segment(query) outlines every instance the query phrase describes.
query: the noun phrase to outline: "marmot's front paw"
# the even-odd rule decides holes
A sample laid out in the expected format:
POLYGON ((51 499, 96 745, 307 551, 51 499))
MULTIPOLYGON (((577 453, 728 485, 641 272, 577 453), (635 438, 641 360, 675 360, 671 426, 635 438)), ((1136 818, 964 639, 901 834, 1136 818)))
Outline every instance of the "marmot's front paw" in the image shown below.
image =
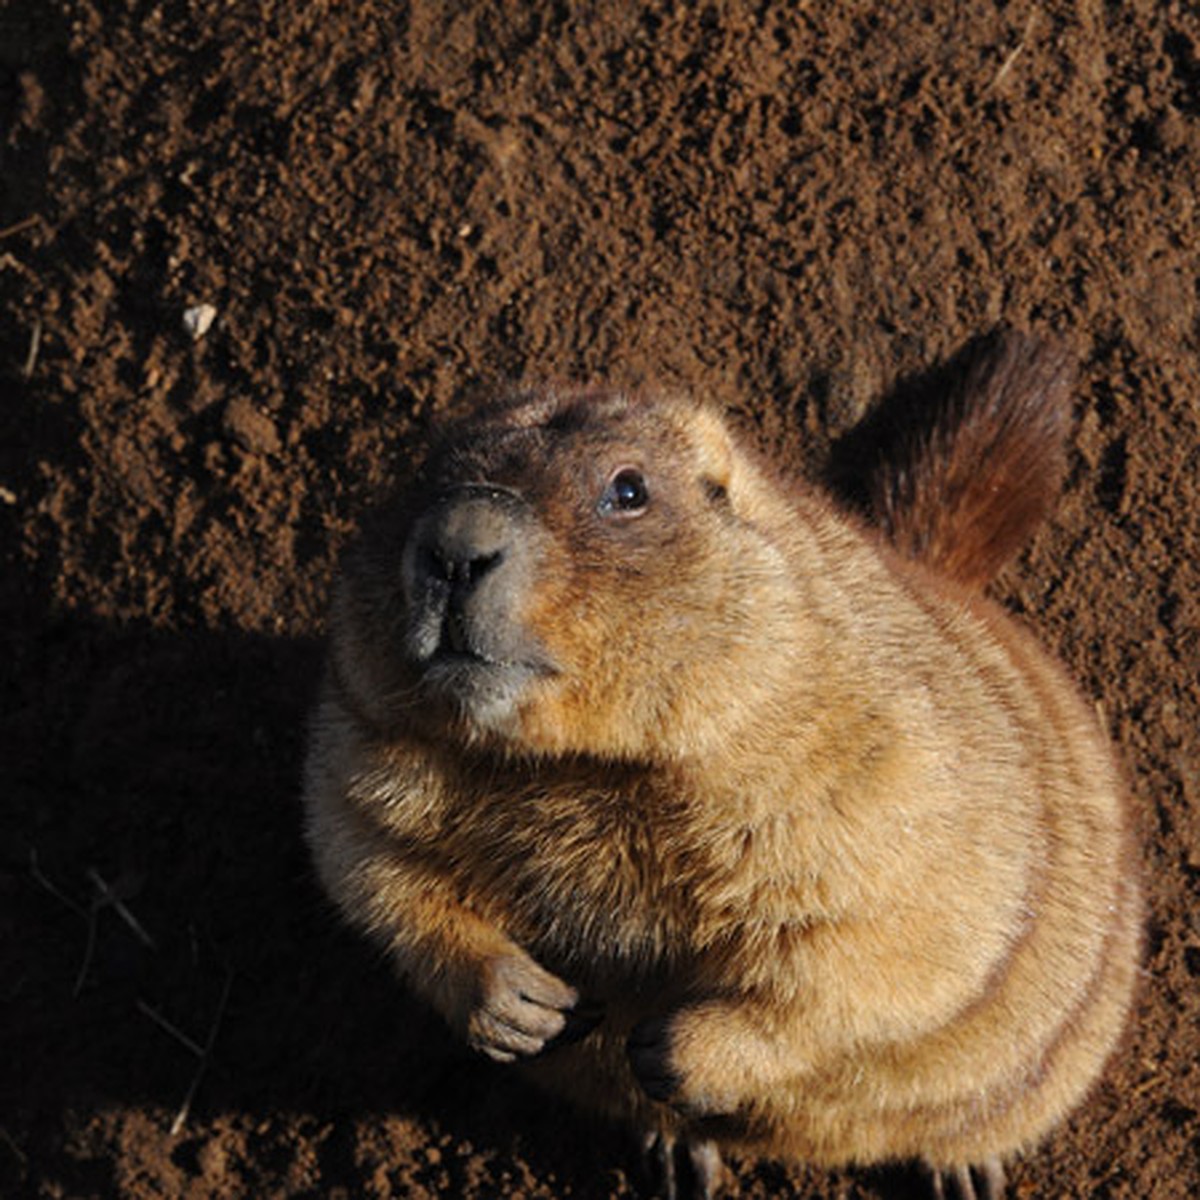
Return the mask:
POLYGON ((579 1040, 601 1020, 597 1009, 579 1007, 579 996, 576 990, 540 966, 520 950, 490 958, 481 967, 477 1000, 466 1019, 466 1039, 469 1045, 497 1061, 506 1062, 538 1054, 549 1046, 579 1040))
POLYGON ((714 1116, 732 1113, 738 1106, 732 1091, 713 1082, 704 1083, 703 1062, 688 1065, 689 1049, 699 1042, 692 1035, 688 1014, 684 1012, 643 1020, 633 1030, 627 1042, 627 1052, 633 1073, 644 1090, 651 1098, 668 1104, 687 1116, 714 1116))

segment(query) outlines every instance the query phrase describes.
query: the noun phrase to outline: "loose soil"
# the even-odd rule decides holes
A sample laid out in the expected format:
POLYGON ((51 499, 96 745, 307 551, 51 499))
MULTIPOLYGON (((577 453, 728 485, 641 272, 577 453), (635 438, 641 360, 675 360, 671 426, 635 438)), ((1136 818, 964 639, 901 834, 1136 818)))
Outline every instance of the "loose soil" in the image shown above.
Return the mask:
MULTIPOLYGON (((1189 1197, 1200 1194, 1200 382, 1200 229, 1200 14, 1192 3, 992 0, 921 4, 429 3, 244 0, 11 0, 0 4, 0 742, 5 782, 0 819, 0 1195, 22 1197, 644 1196, 634 1148, 465 1054, 338 922, 316 889, 298 834, 298 772, 333 564, 365 501, 413 456, 445 414, 509 380, 571 379, 684 388, 712 397, 796 471, 822 472, 839 440, 864 414, 1002 322, 1061 337, 1082 364, 1070 474, 1057 516, 995 589, 1067 662, 1113 732, 1134 796, 1150 903, 1144 977, 1127 1039, 1085 1107, 1011 1172, 1015 1197, 1189 1197), (184 313, 205 304, 216 314, 202 338, 187 331, 184 313)), ((905 1170, 825 1172, 751 1161, 735 1163, 742 1196, 917 1196, 905 1170)))

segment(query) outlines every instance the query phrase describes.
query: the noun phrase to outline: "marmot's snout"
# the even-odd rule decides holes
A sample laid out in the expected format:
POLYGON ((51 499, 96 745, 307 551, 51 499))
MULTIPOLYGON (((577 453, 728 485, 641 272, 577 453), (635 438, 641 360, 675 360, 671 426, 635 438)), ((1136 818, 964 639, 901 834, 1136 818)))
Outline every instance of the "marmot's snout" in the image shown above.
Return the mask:
POLYGON ((426 682, 467 702, 478 689, 480 672, 493 675, 498 672, 524 677, 549 666, 523 619, 539 555, 539 524, 526 501, 511 489, 485 484, 464 484, 442 494, 413 524, 405 545, 402 570, 406 612, 405 649, 414 664, 423 669, 426 682))

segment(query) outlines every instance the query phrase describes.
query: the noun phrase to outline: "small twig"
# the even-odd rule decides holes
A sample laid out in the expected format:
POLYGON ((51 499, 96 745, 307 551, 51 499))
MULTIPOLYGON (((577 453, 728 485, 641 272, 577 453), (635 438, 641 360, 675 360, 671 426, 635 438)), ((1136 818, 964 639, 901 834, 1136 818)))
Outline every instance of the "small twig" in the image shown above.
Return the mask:
POLYGON ((97 899, 92 905, 87 918, 88 924, 87 939, 83 959, 74 985, 72 994, 77 998, 80 994, 90 970, 95 950, 100 903, 97 899))
POLYGON ((202 1046, 182 1031, 154 1008, 139 998, 136 1002, 137 1009, 150 1019, 198 1058, 202 1058, 205 1052, 202 1046))
POLYGON ((29 1163, 28 1157, 5 1128, 0 1125, 0 1141, 7 1145, 18 1160, 23 1170, 28 1167, 29 1163))
POLYGON ((87 939, 83 958, 73 988, 73 995, 79 995, 90 971, 95 952, 99 911, 106 906, 113 907, 140 940, 151 950, 157 949, 153 940, 129 909, 94 868, 88 868, 87 873, 98 893, 88 908, 83 907, 59 889, 42 871, 38 862, 36 848, 30 848, 30 875, 39 885, 82 919, 87 924, 87 939))
POLYGON ((0 231, 0 241, 20 233, 40 223, 42 219, 39 213, 31 215, 0 231))
POLYGON ((231 989, 233 974, 228 970, 220 1000, 194 1076, 170 1128, 170 1135, 175 1136, 181 1132, 188 1118, 191 1106, 208 1066, 223 1017, 231 989))
POLYGON ((83 907, 62 892, 44 875, 39 866, 36 849, 30 848, 30 873, 33 879, 45 890, 87 922, 90 918, 88 910, 83 907))
POLYGON ((1017 45, 1005 59, 994 78, 985 90, 984 94, 996 90, 1012 68, 1027 43, 1037 12, 1036 8, 1030 12, 1025 28, 1017 45))
POLYGON ((157 951, 157 947, 153 939, 120 898, 93 867, 88 867, 87 874, 100 893, 105 903, 110 904, 147 948, 157 951))
POLYGON ((38 863, 36 849, 30 848, 30 874, 41 887, 84 920, 87 926, 87 939, 83 959, 74 984, 72 995, 78 996, 89 972, 95 949, 98 902, 94 902, 89 909, 85 909, 55 886, 41 870, 38 863))
POLYGON ((1161 1081, 1158 1072, 1158 1065, 1149 1059, 1143 1058, 1143 1064, 1149 1071, 1148 1076, 1132 1088, 1130 1095, 1139 1096, 1157 1087, 1161 1081))
POLYGON ((22 369, 22 376, 26 381, 32 377, 37 362, 40 349, 43 325, 40 316, 35 319, 31 333, 29 349, 26 360, 22 369))

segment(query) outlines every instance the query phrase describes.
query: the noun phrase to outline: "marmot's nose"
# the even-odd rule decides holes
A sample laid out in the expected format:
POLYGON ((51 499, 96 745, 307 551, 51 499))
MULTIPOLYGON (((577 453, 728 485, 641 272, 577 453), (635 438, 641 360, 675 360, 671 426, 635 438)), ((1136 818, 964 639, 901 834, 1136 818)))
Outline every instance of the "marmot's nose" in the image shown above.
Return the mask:
POLYGON ((406 649, 414 663, 426 663, 448 654, 455 656, 457 669, 462 669, 462 656, 495 665, 546 661, 526 622, 527 602, 535 585, 545 537, 533 507, 515 491, 482 483, 456 486, 437 497, 413 523, 403 552, 404 638, 406 649))
POLYGON ((453 608, 461 605, 477 590, 484 579, 504 574, 501 569, 516 551, 524 514, 524 500, 508 490, 484 485, 464 485, 447 494, 422 518, 414 532, 413 570, 418 584, 445 594, 453 608))
POLYGON ((471 545, 458 544, 450 546, 437 541, 423 544, 418 549, 418 570, 425 574, 427 578, 447 585, 452 599, 465 597, 478 583, 483 576, 501 563, 505 555, 503 547, 488 552, 471 545))

